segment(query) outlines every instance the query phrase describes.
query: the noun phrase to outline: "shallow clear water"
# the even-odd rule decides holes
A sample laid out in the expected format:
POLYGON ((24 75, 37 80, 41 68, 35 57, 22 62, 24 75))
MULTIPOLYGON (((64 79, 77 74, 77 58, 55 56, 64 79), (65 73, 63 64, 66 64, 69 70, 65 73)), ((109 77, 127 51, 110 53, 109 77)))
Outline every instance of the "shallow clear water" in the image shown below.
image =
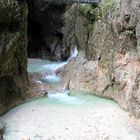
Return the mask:
POLYGON ((71 60, 73 58, 77 57, 78 53, 78 50, 76 45, 71 51, 70 54, 71 52, 69 59, 66 61, 57 62, 53 62, 46 60, 41 60, 35 63, 31 63, 31 65, 29 62, 28 67, 28 72, 42 72, 46 71, 50 74, 53 74, 54 71, 62 67, 67 64, 68 64, 69 60, 71 60))
POLYGON ((45 60, 40 60, 39 62, 33 63, 30 64, 29 62, 28 67, 28 72, 32 72, 30 73, 37 72, 48 72, 48 74, 53 74, 53 72, 57 69, 62 67, 68 63, 66 62, 52 62, 45 60))
POLYGON ((65 107, 66 106, 86 106, 103 105, 110 105, 108 104, 120 107, 113 101, 108 99, 103 98, 87 93, 84 94, 83 91, 81 94, 77 92, 76 94, 72 93, 72 95, 70 95, 71 93, 70 94, 67 90, 65 93, 54 93, 56 94, 52 93, 48 94, 48 96, 46 97, 40 98, 36 100, 31 101, 31 103, 35 103, 36 105, 36 103, 40 105, 60 105, 65 107))
POLYGON ((57 62, 53 63, 50 63, 42 66, 43 70, 45 67, 45 69, 49 69, 53 71, 54 71, 62 67, 68 63, 69 62, 57 62))
POLYGON ((68 63, 69 62, 52 62, 44 60, 41 60, 35 63, 29 63, 28 66, 28 72, 33 73, 38 72, 42 73, 43 72, 45 73, 43 78, 39 80, 42 81, 40 82, 51 84, 56 84, 60 83, 62 79, 60 78, 62 77, 57 76, 55 72, 56 70, 62 67, 68 63))
MULTIPOLYGON (((21 140, 26 137, 32 140, 47 140, 51 139, 58 140, 91 140, 95 139, 98 134, 96 131, 98 128, 101 132, 99 134, 106 133, 111 136, 111 140, 116 140, 123 135, 123 138, 120 140, 135 140, 131 134, 127 133, 124 126, 128 120, 128 115, 122 110, 120 108, 114 101, 98 97, 87 93, 79 92, 73 92, 70 96, 68 91, 64 93, 50 94, 47 97, 31 100, 23 104, 16 107, 0 118, 0 121, 2 121, 6 124, 7 128, 4 137, 7 140, 21 140)), ((101 140, 104 140, 101 135, 101 140)))

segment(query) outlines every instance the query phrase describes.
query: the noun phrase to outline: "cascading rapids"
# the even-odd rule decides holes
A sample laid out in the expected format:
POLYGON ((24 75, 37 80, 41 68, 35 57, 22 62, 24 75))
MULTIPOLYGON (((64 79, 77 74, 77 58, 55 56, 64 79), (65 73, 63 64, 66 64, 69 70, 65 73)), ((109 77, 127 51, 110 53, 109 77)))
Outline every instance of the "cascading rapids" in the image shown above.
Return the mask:
POLYGON ((64 62, 57 62, 59 63, 56 62, 48 64, 42 66, 43 70, 45 68, 47 72, 47 75, 40 81, 45 82, 51 84, 55 84, 60 82, 61 81, 61 77, 57 76, 55 72, 56 70, 66 65, 67 63, 68 65, 68 63, 71 59, 76 57, 78 54, 77 46, 76 45, 74 49, 71 49, 70 58, 69 57, 68 61, 64 62))

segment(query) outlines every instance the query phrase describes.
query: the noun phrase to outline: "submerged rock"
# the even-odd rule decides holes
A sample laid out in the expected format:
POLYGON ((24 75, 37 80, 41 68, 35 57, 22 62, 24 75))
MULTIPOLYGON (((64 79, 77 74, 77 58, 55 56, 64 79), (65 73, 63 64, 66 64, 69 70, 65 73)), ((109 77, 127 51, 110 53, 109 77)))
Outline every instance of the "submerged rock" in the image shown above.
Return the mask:
POLYGON ((5 129, 4 124, 3 126, 2 122, 0 122, 0 140, 4 140, 3 137, 3 136, 5 129))

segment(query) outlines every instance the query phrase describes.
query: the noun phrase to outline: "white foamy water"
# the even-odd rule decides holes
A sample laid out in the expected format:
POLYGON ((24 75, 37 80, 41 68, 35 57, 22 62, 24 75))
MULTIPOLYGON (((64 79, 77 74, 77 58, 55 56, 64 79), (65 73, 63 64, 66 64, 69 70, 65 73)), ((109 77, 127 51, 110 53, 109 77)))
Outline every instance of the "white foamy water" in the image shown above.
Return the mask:
POLYGON ((75 49, 71 49, 70 58, 67 60, 73 59, 71 58, 76 58, 78 54, 78 50, 76 45, 74 48, 75 49))
POLYGON ((61 62, 57 63, 53 63, 42 65, 43 70, 45 68, 48 73, 49 74, 45 76, 42 80, 44 82, 52 84, 50 83, 54 84, 52 83, 57 83, 61 82, 62 78, 61 80, 61 77, 57 76, 55 72, 56 70, 62 67, 68 63, 69 62, 61 62))
POLYGON ((71 105, 69 104, 74 105, 82 103, 80 100, 74 97, 68 95, 69 93, 69 91, 65 91, 63 92, 59 93, 61 92, 53 93, 49 93, 48 95, 48 99, 51 100, 58 102, 61 102, 63 104, 67 104, 71 105))
POLYGON ((69 63, 67 62, 59 62, 57 63, 52 63, 44 65, 42 65, 42 68, 45 68, 46 70, 50 70, 54 72, 55 71, 60 68, 66 65, 67 64, 69 63))
POLYGON ((61 77, 58 76, 54 74, 55 75, 46 75, 46 76, 43 80, 42 78, 42 82, 51 83, 49 84, 53 83, 51 84, 55 83, 59 83, 61 81, 61 77))
POLYGON ((28 71, 32 73, 36 72, 43 73, 41 72, 47 73, 43 75, 45 76, 40 80, 43 82, 45 82, 51 84, 58 83, 62 80, 61 77, 57 76, 55 72, 56 70, 62 67, 68 63, 69 62, 53 62, 42 60, 41 60, 38 62, 29 64, 28 67, 28 71))

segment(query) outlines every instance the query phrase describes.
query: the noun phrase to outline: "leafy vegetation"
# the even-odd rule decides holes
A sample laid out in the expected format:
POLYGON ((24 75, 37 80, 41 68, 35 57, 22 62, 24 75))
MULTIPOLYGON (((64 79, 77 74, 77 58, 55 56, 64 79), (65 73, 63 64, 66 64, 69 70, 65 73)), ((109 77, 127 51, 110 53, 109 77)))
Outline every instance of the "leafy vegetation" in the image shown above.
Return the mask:
POLYGON ((80 13, 87 17, 90 21, 95 21, 97 19, 98 15, 98 5, 93 4, 95 5, 87 4, 81 4, 79 7, 79 9, 80 13))
POLYGON ((101 18, 102 17, 104 19, 106 19, 108 15, 110 10, 113 11, 117 10, 116 9, 116 4, 115 0, 105 0, 105 2, 100 4, 100 5, 83 4, 80 5, 79 8, 80 13, 84 15, 86 17, 91 21, 95 21, 101 18))
POLYGON ((126 36, 129 37, 134 37, 135 35, 135 30, 133 29, 128 29, 126 30, 121 34, 126 36))
POLYGON ((116 4, 115 0, 105 0, 105 1, 102 5, 101 3, 101 8, 100 8, 102 12, 101 13, 103 14, 101 15, 103 19, 107 19, 107 17, 110 11, 115 11, 116 9, 116 4))
POLYGON ((115 1, 113 0, 105 0, 105 4, 104 2, 103 7, 105 10, 111 9, 114 9, 115 7, 115 1))
POLYGON ((5 27, 9 27, 9 25, 12 26, 18 26, 17 23, 19 23, 20 19, 20 12, 19 3, 15 0, 0 0, 0 13, 1 17, 0 18, 0 22, 1 26, 4 25, 5 27))

